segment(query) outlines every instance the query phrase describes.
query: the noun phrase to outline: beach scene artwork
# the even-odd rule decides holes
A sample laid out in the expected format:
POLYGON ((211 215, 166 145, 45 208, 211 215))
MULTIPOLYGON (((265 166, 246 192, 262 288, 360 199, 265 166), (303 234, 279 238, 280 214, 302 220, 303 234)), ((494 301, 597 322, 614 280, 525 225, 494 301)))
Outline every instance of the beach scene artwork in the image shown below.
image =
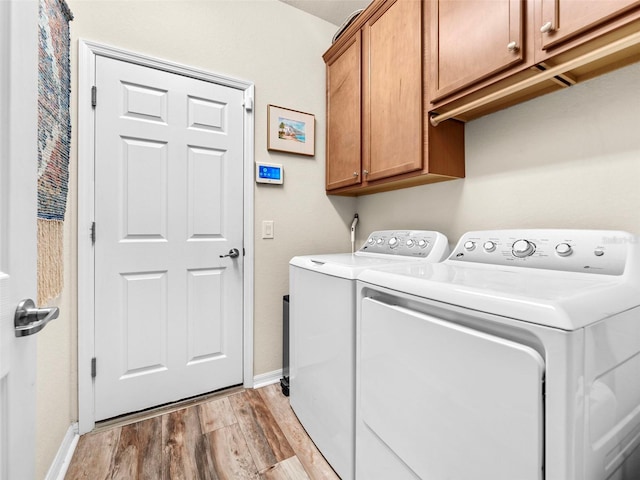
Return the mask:
POLYGON ((278 139, 287 140, 298 142, 305 143, 306 137, 305 129, 306 125, 304 121, 298 121, 278 116, 278 139))
POLYGON ((315 156, 315 119, 314 115, 273 105, 267 105, 267 149, 272 150, 310 156, 315 156))

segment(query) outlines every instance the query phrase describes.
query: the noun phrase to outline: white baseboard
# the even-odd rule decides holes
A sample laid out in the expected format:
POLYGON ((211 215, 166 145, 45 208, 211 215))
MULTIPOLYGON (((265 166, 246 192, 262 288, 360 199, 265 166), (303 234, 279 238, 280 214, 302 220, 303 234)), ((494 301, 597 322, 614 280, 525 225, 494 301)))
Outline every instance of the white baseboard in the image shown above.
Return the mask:
POLYGON ((253 381, 253 387, 254 389, 263 387, 271 384, 278 383, 282 377, 282 373, 283 373, 282 369, 272 371, 254 376, 253 381))
POLYGON ((45 478, 45 480, 64 480, 68 468, 77 444, 79 437, 78 423, 72 423, 69 427, 63 439, 56 455, 52 462, 45 478))

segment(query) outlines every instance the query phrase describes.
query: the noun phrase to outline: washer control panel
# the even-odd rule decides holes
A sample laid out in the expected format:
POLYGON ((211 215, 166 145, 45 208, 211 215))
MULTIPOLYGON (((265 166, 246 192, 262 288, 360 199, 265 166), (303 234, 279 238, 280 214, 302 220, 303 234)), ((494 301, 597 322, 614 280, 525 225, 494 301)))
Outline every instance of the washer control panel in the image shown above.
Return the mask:
POLYGON ((640 239, 626 232, 602 230, 548 230, 528 229, 526 230, 501 230, 469 232, 463 235, 449 257, 451 261, 515 266, 564 271, 614 275, 622 275, 629 255, 629 246, 638 243, 640 239))
POLYGON ((440 233, 431 231, 415 230, 389 230, 385 231, 376 231, 370 234, 368 238, 359 250, 359 252, 406 256, 416 257, 420 258, 429 256, 435 245, 436 246, 443 249, 442 242, 447 243, 446 237, 440 233))

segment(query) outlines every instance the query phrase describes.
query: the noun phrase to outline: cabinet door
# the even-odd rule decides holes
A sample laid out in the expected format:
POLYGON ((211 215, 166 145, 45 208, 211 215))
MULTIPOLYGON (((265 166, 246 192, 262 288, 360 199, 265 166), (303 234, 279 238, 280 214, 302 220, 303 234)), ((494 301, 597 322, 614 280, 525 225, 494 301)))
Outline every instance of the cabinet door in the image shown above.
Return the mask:
POLYGON ((357 32, 338 54, 327 62, 327 129, 326 190, 361 184, 361 33, 357 32))
POLYGON ((370 181, 418 170, 422 168, 422 29, 421 13, 422 2, 411 0, 398 0, 382 7, 362 28, 365 57, 362 62, 365 74, 363 81, 364 93, 364 129, 363 162, 366 175, 365 180, 370 181))
POLYGON ((572 39, 577 35, 589 29, 600 26, 614 17, 634 8, 640 7, 640 0, 541 0, 541 23, 535 28, 542 36, 542 48, 546 50, 572 39))
POLYGON ((430 98, 434 101, 492 75, 524 61, 523 34, 523 9, 522 0, 433 0, 431 4, 431 66, 432 81, 430 85, 430 98))

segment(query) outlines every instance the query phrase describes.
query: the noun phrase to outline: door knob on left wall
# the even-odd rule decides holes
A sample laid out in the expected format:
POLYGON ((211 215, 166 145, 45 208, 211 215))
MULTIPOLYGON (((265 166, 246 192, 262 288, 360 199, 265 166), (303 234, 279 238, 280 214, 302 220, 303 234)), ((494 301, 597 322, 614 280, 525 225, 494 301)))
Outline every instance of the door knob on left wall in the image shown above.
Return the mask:
POLYGON ((59 307, 37 308, 32 299, 25 299, 18 304, 14 318, 15 333, 16 337, 28 336, 36 333, 43 329, 47 323, 59 316, 59 307))

